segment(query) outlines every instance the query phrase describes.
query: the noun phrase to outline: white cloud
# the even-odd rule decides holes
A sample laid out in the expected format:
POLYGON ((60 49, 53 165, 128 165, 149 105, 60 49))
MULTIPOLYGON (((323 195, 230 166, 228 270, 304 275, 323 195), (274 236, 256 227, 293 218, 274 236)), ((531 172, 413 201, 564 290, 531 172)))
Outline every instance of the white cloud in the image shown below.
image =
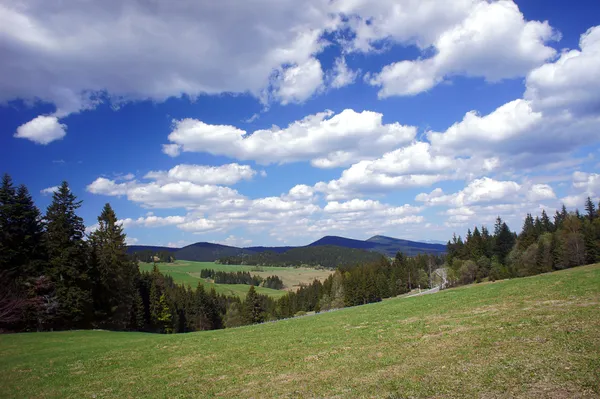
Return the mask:
POLYGON ((340 88, 354 83, 360 72, 360 70, 354 71, 348 68, 345 58, 341 57, 335 60, 334 66, 330 73, 328 77, 329 82, 329 86, 333 88, 340 88))
POLYGON ((160 183, 185 181, 200 184, 214 184, 231 185, 243 180, 250 180, 255 176, 256 172, 248 165, 240 165, 235 163, 216 166, 180 164, 167 171, 152 171, 147 173, 143 178, 155 180, 160 183))
POLYGON ((557 198, 552 187, 546 184, 534 184, 529 188, 529 192, 527 193, 526 197, 529 201, 534 202, 557 198))
POLYGON ((556 198, 553 189, 549 186, 545 184, 522 184, 512 181, 501 181, 486 177, 472 181, 463 189, 453 194, 444 194, 442 190, 438 188, 429 193, 422 193, 417 195, 415 199, 428 205, 449 205, 455 207, 462 207, 471 205, 492 204, 512 203, 519 202, 536 202, 556 198))
POLYGON ((478 1, 470 9, 468 15, 459 23, 442 32, 432 44, 436 51, 434 57, 412 61, 403 61, 385 66, 379 74, 375 74, 368 80, 370 84, 381 87, 379 97, 387 97, 395 95, 413 95, 431 88, 453 75, 461 75, 473 77, 482 77, 491 82, 523 76, 533 68, 554 56, 556 50, 545 45, 547 41, 559 38, 547 22, 525 21, 516 4, 511 1, 502 1, 494 2, 478 1))
MULTIPOLYGON (((532 111, 529 102, 520 99, 502 105, 488 115, 481 116, 475 111, 468 112, 461 121, 454 124, 443 133, 433 132, 428 132, 428 137, 433 146, 441 150, 446 149, 455 153, 469 153, 474 148, 489 148, 490 152, 502 151, 505 143, 517 140, 520 144, 527 145, 527 141, 522 139, 525 134, 531 131, 542 119, 542 113, 532 111)), ((539 143, 529 143, 529 146, 539 146, 539 143)))
POLYGON ((578 118, 567 112, 543 112, 533 110, 531 101, 519 99, 502 105, 492 112, 483 116, 474 111, 468 112, 461 121, 454 124, 443 132, 428 132, 427 136, 435 150, 450 155, 469 155, 496 156, 503 155, 501 165, 508 167, 524 168, 557 162, 557 154, 566 154, 584 144, 589 144, 598 140, 597 130, 600 126, 600 119, 596 117, 578 118))
POLYGON ((117 183, 113 180, 108 179, 106 178, 100 177, 86 187, 86 190, 94 194, 100 194, 112 196, 119 196, 124 195, 128 192, 129 183, 117 183))
POLYGON ((326 193, 328 200, 344 199, 372 192, 384 192, 404 188, 429 186, 439 181, 461 179, 474 175, 488 172, 496 167, 497 163, 494 158, 480 159, 481 158, 460 159, 435 152, 431 145, 425 142, 414 142, 410 145, 387 153, 377 159, 355 163, 349 168, 343 171, 339 179, 317 183, 314 188, 320 192, 326 193))
POLYGON ((335 9, 349 18, 347 25, 355 34, 355 38, 347 44, 346 51, 361 51, 365 52, 374 51, 381 47, 380 42, 387 40, 404 44, 414 44, 423 49, 432 45, 437 37, 445 31, 463 20, 478 1, 474 0, 457 0, 450 2, 442 2, 435 0, 409 1, 385 0, 375 2, 367 0, 333 2, 335 9))
POLYGON ((18 127, 14 137, 27 139, 38 144, 46 145, 56 140, 62 139, 66 134, 66 125, 59 123, 58 118, 51 116, 38 116, 32 120, 18 127))
POLYGON ((47 195, 51 195, 57 191, 58 191, 59 187, 57 186, 50 186, 52 187, 45 188, 40 191, 41 194, 47 196, 47 195))
POLYGON ((572 174, 572 182, 573 194, 561 198, 561 202, 570 208, 578 208, 583 209, 587 197, 591 197, 596 202, 600 197, 600 174, 577 171, 572 174))
POLYGON ((295 65, 284 69, 273 82, 274 89, 273 96, 278 99, 283 105, 294 102, 301 103, 305 101, 315 93, 323 88, 323 73, 320 62, 317 59, 311 58, 299 65, 295 65))
POLYGON ((579 44, 581 50, 564 51, 558 60, 543 65, 529 73, 526 82, 527 89, 524 97, 531 101, 535 109, 554 111, 570 110, 573 114, 584 115, 592 113, 597 114, 600 104, 600 26, 590 28, 582 37, 579 44))
POLYGON ((172 225, 176 225, 184 223, 186 219, 182 216, 172 216, 162 217, 151 215, 145 217, 140 217, 135 219, 128 218, 119 220, 119 222, 124 228, 135 227, 162 227, 172 225))
POLYGON ((126 239, 126 245, 134 245, 138 243, 140 241, 136 238, 135 238, 127 236, 126 239))
POLYGON ((382 114, 370 111, 355 112, 349 108, 338 114, 328 111, 308 116, 301 120, 292 123, 285 129, 258 130, 249 135, 246 131, 228 125, 210 125, 196 119, 187 119, 175 121, 174 128, 168 139, 184 151, 197 152, 206 152, 216 155, 222 155, 242 160, 253 160, 260 164, 281 163, 308 160, 316 167, 327 168, 347 165, 358 160, 372 158, 389 148, 408 143, 415 137, 417 128, 396 123, 382 124, 382 114))
POLYGON ((176 157, 180 155, 181 150, 181 146, 177 144, 163 144, 162 147, 162 152, 171 157, 176 157))
POLYGON ((240 247, 246 247, 251 245, 253 240, 249 239, 245 239, 241 237, 238 237, 234 235, 229 235, 228 237, 223 240, 217 241, 216 242, 216 243, 229 246, 240 247))
POLYGON ((97 93, 104 93, 113 102, 144 99, 162 101, 171 96, 208 94, 249 92, 257 96, 268 87, 273 70, 283 71, 285 65, 297 65, 301 67, 315 63, 314 55, 323 49, 322 34, 337 25, 338 17, 332 14, 328 1, 310 0, 301 7, 292 0, 267 1, 235 5, 201 1, 176 4, 163 0, 122 4, 118 2, 84 2, 51 4, 37 0, 24 0, 16 4, 5 1, 0 5, 0 34, 3 38, 3 58, 10 61, 0 65, 0 102, 17 98, 36 99, 56 104, 58 117, 91 107, 103 99, 97 93))

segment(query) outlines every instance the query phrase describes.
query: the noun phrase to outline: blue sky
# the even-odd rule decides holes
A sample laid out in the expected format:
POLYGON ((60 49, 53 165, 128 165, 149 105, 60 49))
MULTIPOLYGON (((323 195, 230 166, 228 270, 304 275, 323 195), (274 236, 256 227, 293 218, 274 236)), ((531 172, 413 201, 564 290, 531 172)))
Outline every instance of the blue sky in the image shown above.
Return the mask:
POLYGON ((28 186, 42 211, 50 204, 52 188, 65 179, 83 203, 80 213, 91 230, 104 203, 110 202, 123 222, 130 243, 178 246, 200 241, 242 245, 304 244, 329 234, 365 239, 377 233, 414 240, 446 240, 455 232, 461 234, 475 225, 492 225, 498 214, 517 230, 525 213, 552 212, 562 204, 582 208, 585 197, 600 198, 600 4, 596 1, 560 2, 459 0, 451 2, 376 1, 274 0, 175 3, 165 1, 59 4, 30 0, 18 3, 0 0, 0 170, 28 186))

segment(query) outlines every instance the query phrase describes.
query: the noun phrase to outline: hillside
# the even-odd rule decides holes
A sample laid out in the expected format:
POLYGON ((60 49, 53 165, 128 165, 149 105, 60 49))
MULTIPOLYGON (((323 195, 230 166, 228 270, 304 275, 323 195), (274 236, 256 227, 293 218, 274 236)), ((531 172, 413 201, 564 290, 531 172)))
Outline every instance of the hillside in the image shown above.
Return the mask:
POLYGON ((376 252, 371 252, 366 250, 329 245, 321 245, 317 246, 300 247, 291 249, 283 253, 278 253, 269 251, 248 255, 225 257, 218 259, 221 264, 242 265, 260 265, 283 266, 298 266, 302 265, 317 266, 334 269, 340 266, 356 265, 363 263, 371 263, 380 259, 382 255, 376 252))
POLYGON ((437 254, 437 255, 445 253, 447 249, 445 244, 426 243, 400 239, 384 236, 376 235, 365 241, 374 245, 372 250, 383 253, 391 257, 395 256, 395 255, 399 250, 408 256, 413 256, 424 253, 431 254, 437 254))
MULTIPOLYGON (((258 246, 242 248, 204 242, 200 242, 181 248, 175 248, 137 245, 128 247, 128 253, 172 253, 175 259, 192 261, 211 262, 221 258, 238 257, 245 257, 251 259, 249 264, 270 264, 274 265, 295 264, 296 260, 305 259, 313 259, 315 253, 317 252, 326 256, 321 262, 312 260, 306 264, 332 263, 329 259, 339 256, 338 251, 332 247, 363 250, 377 252, 389 257, 395 256, 397 252, 401 251, 409 256, 426 253, 431 254, 441 254, 446 252, 446 245, 417 242, 382 236, 375 236, 365 241, 336 236, 326 236, 305 246, 295 247, 291 246, 273 247, 258 246), (326 247, 327 249, 316 251, 312 247, 326 247), (328 249, 333 249, 334 253, 327 254, 328 249), (278 256, 285 253, 289 255, 278 256)), ((373 257, 366 257, 366 259, 373 259, 373 257)), ((357 255, 356 251, 350 254, 357 255)))
POLYGON ((474 398, 594 398, 600 395, 598 380, 600 373, 600 264, 531 277, 462 287, 420 297, 398 299, 307 317, 234 329, 174 335, 88 331, 0 335, 0 372, 3 376, 0 397, 90 398, 155 397, 294 397, 474 398))

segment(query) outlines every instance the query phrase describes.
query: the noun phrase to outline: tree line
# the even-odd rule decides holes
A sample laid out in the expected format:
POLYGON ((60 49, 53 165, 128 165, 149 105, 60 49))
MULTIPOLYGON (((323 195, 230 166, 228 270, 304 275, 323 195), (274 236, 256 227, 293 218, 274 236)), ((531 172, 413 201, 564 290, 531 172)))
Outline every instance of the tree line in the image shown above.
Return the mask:
POLYGON ((156 251, 149 249, 145 250, 138 250, 132 253, 131 255, 134 260, 143 262, 148 263, 174 263, 176 260, 174 253, 170 251, 156 251))
MULTIPOLYGON (((252 284, 244 300, 237 297, 218 295, 214 288, 207 292, 201 282, 195 289, 174 283, 173 279, 160 273, 156 266, 149 272, 140 273, 136 259, 128 255, 123 229, 109 203, 105 205, 98 218, 98 228, 86 236, 83 220, 76 213, 81 204, 64 181, 56 192, 44 215, 37 209, 25 185, 14 187, 10 176, 4 175, 0 189, 0 283, 3 288, 0 294, 0 331, 38 331, 95 328, 166 333, 175 333, 231 327, 286 318, 312 311, 317 312, 375 302, 409 292, 416 288, 425 289, 442 284, 453 285, 531 275, 600 261, 600 215, 594 203, 588 198, 583 215, 578 211, 569 213, 564 206, 551 221, 544 210, 539 216, 526 215, 520 234, 512 232, 506 223, 497 218, 493 234, 484 227, 468 231, 465 239, 455 235, 449 242, 447 256, 421 255, 409 258, 400 252, 392 260, 379 254, 367 261, 341 263, 324 282, 317 280, 277 299, 256 292, 252 284)), ((263 282, 268 285, 283 283, 272 275, 263 282)), ((207 271, 215 277, 221 272, 207 271)), ((240 273, 246 279, 250 273, 240 273)))
POLYGON ((277 275, 270 276, 265 279, 257 275, 252 275, 248 272, 239 271, 235 272, 216 271, 212 269, 203 269, 200 273, 200 278, 211 279, 218 284, 243 284, 257 286, 261 286, 274 289, 283 289, 283 282, 277 275))
POLYGON ((300 266, 304 265, 314 267, 321 267, 335 270, 338 266, 350 264, 356 265, 378 261, 380 254, 376 252, 367 251, 362 249, 346 248, 330 245, 323 246, 309 246, 294 248, 283 253, 279 253, 272 251, 264 251, 259 253, 224 257, 217 260, 219 264, 240 265, 275 266, 288 267, 300 266))
POLYGON ((578 209, 573 212, 568 212, 565 206, 555 212, 552 219, 548 215, 544 209, 535 219, 530 213, 526 215, 520 233, 512 232, 499 216, 496 220, 494 233, 490 234, 485 227, 468 230, 465 239, 455 235, 447 245, 446 263, 448 267, 448 280, 453 284, 467 284, 485 279, 493 280, 527 276, 593 263, 600 262, 600 212, 589 196, 585 205, 585 213, 581 213, 578 209))

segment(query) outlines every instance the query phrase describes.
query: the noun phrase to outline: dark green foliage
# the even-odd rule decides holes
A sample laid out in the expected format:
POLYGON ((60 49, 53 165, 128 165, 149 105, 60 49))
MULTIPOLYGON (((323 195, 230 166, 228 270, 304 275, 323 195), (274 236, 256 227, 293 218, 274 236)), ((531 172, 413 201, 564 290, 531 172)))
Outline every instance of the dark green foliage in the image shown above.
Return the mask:
POLYGON ((248 272, 231 272, 215 271, 211 269, 203 269, 200 273, 200 278, 206 278, 214 280, 215 283, 220 284, 245 284, 249 285, 258 286, 263 282, 263 278, 256 275, 252 275, 248 272))
POLYGON ((494 231, 492 250, 493 256, 491 260, 484 257, 475 258, 486 246, 479 247, 480 241, 486 241, 485 234, 479 234, 476 227, 473 233, 467 231, 467 240, 464 244, 455 234, 453 240, 448 242, 448 254, 446 261, 448 269, 456 273, 461 283, 469 283, 472 279, 474 264, 469 262, 475 262, 476 277, 474 281, 481 281, 487 277, 492 281, 497 279, 533 275, 600 261, 600 219, 594 203, 589 198, 586 202, 586 216, 582 215, 578 210, 569 214, 564 205, 555 215, 553 224, 545 211, 535 218, 530 214, 526 215, 521 233, 516 237, 500 217, 497 218, 494 231))
POLYGON ((90 327, 93 315, 92 292, 92 282, 89 275, 88 246, 84 240, 85 228, 83 221, 76 213, 81 204, 70 190, 67 183, 63 182, 54 196, 45 216, 46 230, 45 244, 48 257, 47 273, 51 278, 54 284, 59 305, 56 314, 56 326, 66 328, 85 328, 90 327))
POLYGON ((227 257, 219 259, 219 263, 225 264, 248 265, 294 266, 308 265, 313 266, 321 266, 327 268, 335 269, 339 266, 363 264, 376 261, 383 256, 376 252, 372 252, 360 249, 346 248, 335 246, 306 246, 292 249, 283 253, 279 253, 268 251, 251 255, 227 257))
POLYGON ((117 218, 109 203, 107 203, 98 219, 98 229, 90 235, 90 241, 93 258, 92 266, 95 277, 93 294, 95 315, 94 320, 99 327, 114 329, 126 329, 131 327, 132 316, 135 312, 134 305, 136 298, 136 288, 135 283, 139 275, 139 271, 137 266, 126 253, 125 235, 121 225, 117 223, 117 218))
POLYGON ((248 293, 244 302, 243 303, 243 318, 246 324, 251 324, 263 322, 265 319, 265 314, 264 316, 265 309, 263 308, 259 294, 256 293, 254 286, 250 286, 248 293))
POLYGON ((284 288, 284 286, 283 282, 278 276, 274 275, 266 278, 263 283, 263 287, 268 288, 274 289, 278 289, 279 290, 284 288))

